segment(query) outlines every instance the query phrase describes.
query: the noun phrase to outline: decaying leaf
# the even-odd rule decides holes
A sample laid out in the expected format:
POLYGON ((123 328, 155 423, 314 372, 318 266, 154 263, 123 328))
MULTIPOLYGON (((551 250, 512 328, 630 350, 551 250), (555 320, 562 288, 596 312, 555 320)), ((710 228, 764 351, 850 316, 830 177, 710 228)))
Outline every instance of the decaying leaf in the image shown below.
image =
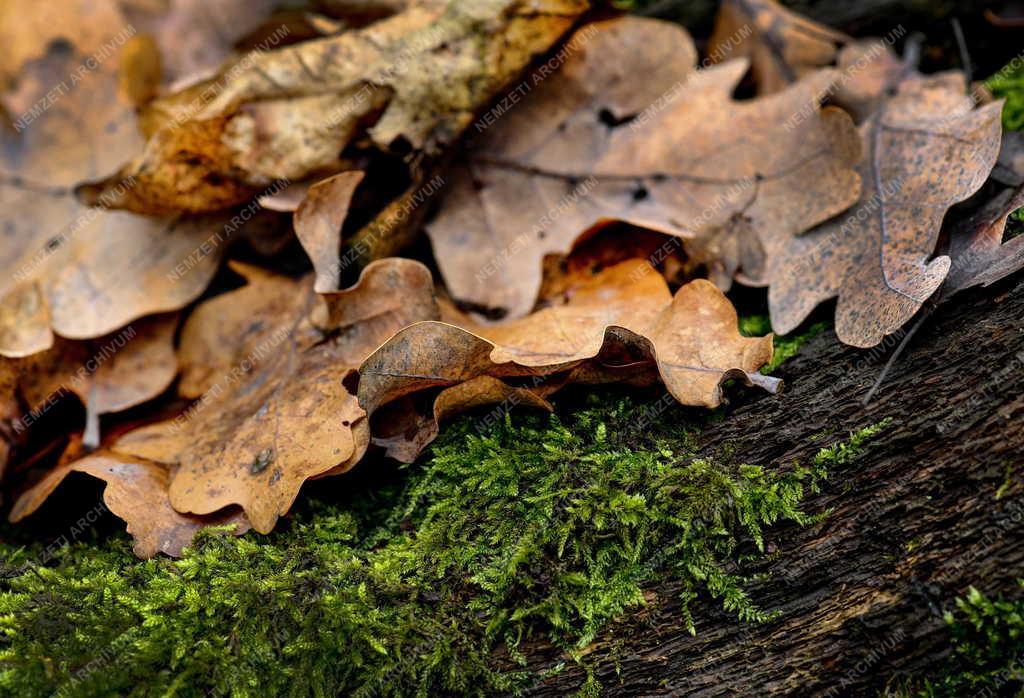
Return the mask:
POLYGON ((834 61, 838 47, 851 40, 844 34, 814 22, 783 7, 774 0, 723 0, 707 50, 708 55, 719 62, 736 57, 749 57, 760 94, 777 92, 804 76, 830 64, 834 61))
MULTIPOLYGON (((671 394, 683 404, 716 407, 722 400, 721 384, 732 378, 776 392, 780 381, 755 373, 772 358, 772 337, 746 338, 739 335, 735 310, 717 287, 702 279, 682 287, 673 298, 663 278, 644 260, 631 260, 602 271, 572 291, 565 305, 546 308, 522 319, 495 326, 479 326, 464 320, 462 327, 442 322, 420 322, 397 333, 360 366, 359 402, 370 415, 388 403, 422 391, 461 385, 484 376, 520 382, 511 384, 537 388, 551 375, 570 373, 592 360, 598 368, 643 364, 655 365, 671 394)), ((476 394, 468 390, 463 400, 476 394)))
MULTIPOLYGON (((47 14, 63 34, 50 27, 44 36, 54 36, 45 54, 23 61, 16 86, 1 95, 3 109, 12 117, 14 129, 0 129, 0 204, 6 213, 0 236, 0 356, 22 357, 47 349, 53 343, 53 331, 71 338, 99 337, 145 315, 179 309, 201 293, 218 266, 221 250, 200 250, 221 227, 211 219, 155 219, 80 205, 73 190, 80 181, 107 174, 142 145, 130 100, 119 90, 117 36, 128 26, 110 3, 100 1, 88 12, 84 5, 61 20, 47 14), (181 263, 188 262, 188 273, 174 273, 181 263)), ((0 35, 11 31, 0 24, 0 35)))
POLYGON ((437 218, 427 227, 444 280, 455 299, 520 317, 532 309, 540 283, 543 255, 565 253, 580 234, 609 220, 622 220, 689 239, 686 250, 709 265, 723 287, 739 266, 755 278, 762 266, 761 237, 794 235, 842 211, 858 198, 859 180, 852 167, 860 151, 855 130, 846 113, 817 104, 836 76, 831 71, 818 71, 780 93, 751 101, 735 101, 731 95, 747 65, 742 59, 701 71, 694 70, 695 50, 686 31, 670 23, 634 18, 623 18, 584 27, 567 44, 578 47, 558 73, 538 83, 524 99, 490 126, 456 171, 437 218))
POLYGON ((473 119, 476 112, 539 54, 547 50, 588 6, 586 0, 490 0, 450 3, 443 0, 423 0, 392 16, 342 35, 248 55, 228 66, 215 78, 154 102, 148 119, 150 139, 142 155, 124 167, 102 192, 123 207, 149 213, 209 211, 239 203, 278 178, 298 181, 318 171, 340 169, 338 156, 371 114, 380 114, 367 133, 377 147, 387 150, 402 142, 431 153, 452 142, 473 119), (129 190, 117 185, 127 178, 136 182, 129 190))
POLYGON ((368 266, 354 287, 330 295, 332 319, 327 333, 314 327, 306 317, 319 297, 312 290, 312 277, 297 281, 244 269, 250 285, 202 304, 183 333, 183 363, 190 386, 185 392, 206 389, 199 401, 181 417, 130 432, 111 446, 114 452, 175 467, 169 490, 171 505, 182 513, 208 514, 234 504, 241 505, 256 531, 269 532, 279 516, 287 512, 305 480, 329 472, 344 472, 360 458, 370 442, 366 416, 347 386, 346 376, 389 336, 409 323, 438 316, 429 271, 417 262, 390 258, 368 266), (212 365, 228 370, 217 377, 193 371, 198 357, 214 357, 219 351, 237 362, 228 369, 221 360, 212 365), (259 324, 236 336, 231 332, 253 318, 260 318, 259 324), (229 328, 202 328, 211 324, 229 328))
POLYGON ((837 295, 836 333, 844 343, 870 348, 903 325, 941 285, 951 267, 948 256, 932 258, 943 218, 951 205, 964 200, 981 187, 995 163, 999 151, 1001 102, 974 109, 962 74, 948 73, 925 77, 913 75, 904 80, 891 98, 861 127, 865 156, 859 167, 865 184, 860 203, 850 212, 806 234, 789 239, 776 251, 769 253, 769 300, 773 329, 783 334, 795 328, 818 303, 837 295))
POLYGON ((61 463, 41 481, 20 496, 9 515, 11 522, 20 521, 37 510, 51 493, 73 472, 84 473, 106 482, 103 498, 110 511, 127 523, 127 530, 134 538, 133 552, 140 558, 150 558, 160 552, 176 557, 181 555, 183 548, 189 545, 197 532, 207 526, 234 525, 234 535, 240 535, 251 528, 244 516, 236 509, 224 511, 212 516, 201 517, 179 513, 171 507, 168 498, 169 472, 165 467, 145 460, 128 458, 105 452, 97 452, 77 460, 61 463))

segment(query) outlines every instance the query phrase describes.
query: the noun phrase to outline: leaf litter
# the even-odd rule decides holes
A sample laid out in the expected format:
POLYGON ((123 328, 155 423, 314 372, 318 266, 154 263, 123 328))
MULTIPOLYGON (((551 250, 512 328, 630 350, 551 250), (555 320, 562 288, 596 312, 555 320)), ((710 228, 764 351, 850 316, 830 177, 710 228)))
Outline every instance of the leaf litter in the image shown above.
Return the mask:
POLYGON ((773 330, 786 333, 800 325, 817 305, 834 297, 837 338, 856 347, 873 347, 931 306, 970 286, 991 284, 1024 266, 1022 237, 1004 240, 1007 218, 1024 203, 1020 140, 1000 130, 1001 103, 969 93, 963 73, 921 74, 910 41, 902 59, 885 40, 848 37, 765 0, 724 0, 704 62, 686 30, 670 22, 632 17, 595 17, 584 0, 409 0, 366 14, 342 7, 297 21, 273 14, 273 3, 101 1, 57 16, 48 5, 0 15, 0 34, 11 48, 0 62, 0 99, 13 127, 0 132, 0 199, 8 212, 0 236, 0 471, 14 521, 32 515, 73 472, 102 480, 108 509, 127 522, 138 556, 179 555, 203 526, 269 533, 312 479, 341 475, 372 454, 412 462, 457 412, 518 406, 551 410, 550 396, 570 384, 662 385, 678 403, 705 409, 722 405, 733 382, 779 394, 782 382, 759 372, 772 361, 773 336, 743 337, 727 292, 734 283, 766 288, 773 330), (51 416, 66 402, 80 405, 81 419, 51 416), (737 98, 742 81, 752 80, 757 96, 737 98))

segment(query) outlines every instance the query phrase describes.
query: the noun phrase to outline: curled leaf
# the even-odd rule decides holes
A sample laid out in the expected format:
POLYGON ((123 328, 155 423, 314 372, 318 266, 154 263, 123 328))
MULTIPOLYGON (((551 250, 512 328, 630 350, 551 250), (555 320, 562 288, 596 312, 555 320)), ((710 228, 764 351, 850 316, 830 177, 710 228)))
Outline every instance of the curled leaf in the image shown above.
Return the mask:
POLYGON ((706 53, 718 62, 736 57, 749 58, 760 94, 777 92, 809 73, 831 64, 835 58, 838 46, 851 40, 844 34, 794 13, 773 0, 723 0, 706 53))
POLYGON ((213 78, 153 102, 144 118, 151 136, 143 154, 125 165, 117 176, 104 181, 97 191, 121 207, 147 213, 204 212, 239 204, 277 178, 298 181, 316 173, 341 169, 339 154, 363 131, 382 151, 404 144, 432 154, 454 141, 481 107, 538 55, 549 48, 589 4, 583 0, 478 0, 472 3, 431 1, 411 4, 401 12, 340 35, 249 54, 229 64, 213 78), (137 185, 117 191, 119 182, 134 179, 137 185))
MULTIPOLYGON (((486 376, 548 395, 552 386, 542 386, 552 376, 554 389, 565 385, 564 374, 584 381, 590 367, 590 383, 606 379, 618 369, 647 365, 655 367, 672 395, 683 404, 714 407, 722 402, 722 383, 733 378, 777 392, 780 382, 755 372, 772 358, 772 338, 746 338, 739 335, 734 307, 714 285, 702 279, 689 283, 672 296, 661 276, 644 260, 630 260, 598 273, 571 293, 565 305, 546 308, 524 318, 496 326, 479 326, 464 321, 464 328, 443 322, 420 322, 397 333, 360 366, 359 403, 371 414, 389 403, 423 391, 452 388, 486 376)), ((467 389, 463 395, 449 394, 447 399, 473 399, 477 391, 467 389)), ((495 383, 485 384, 492 391, 495 383)))
POLYGON ((316 273, 315 290, 321 293, 338 290, 341 270, 338 261, 341 240, 341 227, 347 216, 353 193, 363 178, 363 172, 344 172, 320 181, 309 188, 294 214, 294 223, 296 235, 312 261, 316 273))

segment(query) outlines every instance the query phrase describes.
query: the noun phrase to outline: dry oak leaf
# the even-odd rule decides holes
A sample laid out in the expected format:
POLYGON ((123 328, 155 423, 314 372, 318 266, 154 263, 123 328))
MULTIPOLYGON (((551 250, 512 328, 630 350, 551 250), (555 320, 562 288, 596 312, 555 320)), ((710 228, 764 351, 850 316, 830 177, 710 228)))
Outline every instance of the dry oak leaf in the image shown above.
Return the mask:
POLYGON ((723 0, 706 53, 716 62, 739 57, 749 57, 759 93, 767 94, 779 91, 805 75, 830 64, 835 60, 837 48, 852 40, 844 34, 810 20, 783 7, 773 0, 723 0))
POLYGON ((483 418, 485 422, 496 419, 513 407, 527 407, 548 411, 554 410, 546 398, 567 385, 601 385, 613 383, 647 389, 661 381, 657 368, 650 362, 647 347, 639 345, 635 337, 621 335, 610 329, 614 341, 607 342, 593 360, 574 364, 562 371, 510 377, 516 384, 486 375, 473 378, 446 388, 410 394, 389 403, 374 412, 371 422, 372 443, 385 449, 384 455, 403 462, 412 462, 439 433, 441 423, 460 413, 490 405, 497 406, 483 418))
POLYGON ((85 445, 93 449, 100 444, 99 417, 104 414, 126 410, 156 397, 169 387, 177 372, 177 361, 174 348, 174 335, 178 319, 177 313, 143 318, 112 334, 89 341, 68 340, 58 336, 50 350, 19 360, 19 391, 32 414, 65 393, 75 394, 86 407, 85 445))
MULTIPOLYGON (((420 322, 400 331, 360 366, 359 403, 372 415, 387 404, 423 391, 451 388, 485 376, 502 380, 517 379, 514 386, 529 388, 540 398, 547 376, 555 376, 556 388, 566 384, 557 375, 584 369, 591 363, 604 364, 614 373, 610 348, 627 347, 633 358, 619 360, 621 369, 643 364, 656 366, 669 392, 682 404, 715 407, 722 402, 722 383, 732 378, 776 392, 782 386, 778 380, 756 373, 772 356, 772 337, 746 338, 739 335, 735 309, 712 283, 699 279, 681 288, 673 298, 663 278, 644 260, 629 260, 599 273, 572 291, 565 305, 546 308, 527 317, 496 326, 457 326, 443 322, 420 322)), ((463 395, 448 395, 448 399, 474 400, 481 389, 494 391, 501 386, 477 384, 463 395)), ((596 382, 603 366, 595 366, 586 382, 596 382)), ((448 404, 434 410, 435 415, 451 409, 448 404)), ((422 436, 407 439, 405 443, 422 442, 422 436)))
POLYGON ((174 469, 169 490, 171 505, 182 513, 207 514, 237 503, 258 532, 268 532, 289 509, 306 479, 347 470, 363 455, 370 441, 366 416, 348 387, 347 377, 380 343, 411 322, 438 316, 429 270, 412 260, 387 259, 368 266, 355 286, 329 295, 333 323, 327 332, 314 328, 307 316, 320 299, 312 290, 312 275, 298 281, 249 272, 249 285, 205 302, 195 311, 195 322, 235 328, 259 322, 236 341, 220 347, 221 330, 187 327, 183 334, 183 361, 192 389, 209 386, 197 403, 177 419, 152 425, 126 434, 111 447, 118 454, 150 460, 174 469), (211 375, 193 372, 197 357, 215 357, 219 351, 238 361, 210 384, 211 375), (280 299, 281 294, 301 300, 292 305, 280 299))
POLYGON ((1006 277, 1024 267, 1024 235, 1019 235, 1007 241, 1003 241, 1005 229, 1010 215, 1024 206, 1024 183, 1014 189, 1003 189, 969 217, 956 223, 951 231, 948 254, 951 259, 951 267, 942 289, 942 298, 946 299, 958 291, 978 285, 987 286, 1006 277))
POLYGON ((343 172, 316 183, 309 188, 294 214, 294 224, 296 236, 312 262, 316 276, 314 290, 321 293, 338 290, 341 270, 338 260, 341 243, 341 227, 348 214, 353 194, 365 175, 361 172, 343 172))
POLYGON ((127 530, 134 540, 133 551, 140 558, 148 559, 160 552, 177 558, 201 529, 209 526, 234 525, 233 534, 240 535, 251 528, 238 508, 203 517, 179 513, 171 507, 168 497, 170 474, 164 466, 141 459, 134 459, 103 451, 99 451, 80 459, 60 464, 39 482, 20 496, 9 515, 11 522, 20 521, 37 510, 51 493, 73 472, 84 473, 106 482, 103 499, 110 511, 127 523, 127 530))
POLYGON ((388 404, 376 414, 371 426, 373 444, 385 449, 384 455, 401 462, 410 463, 439 435, 441 423, 463 412, 492 405, 499 405, 503 410, 516 406, 552 411, 554 407, 541 395, 553 392, 563 385, 563 381, 549 380, 525 387, 512 385, 492 376, 482 375, 451 386, 421 399, 418 393, 388 404))
POLYGON ((847 208, 859 195, 859 179, 853 168, 860 149, 855 129, 847 114, 818 104, 836 74, 829 71, 816 72, 780 93, 749 101, 735 101, 731 95, 747 66, 742 59, 696 72, 693 42, 682 28, 667 22, 629 17, 582 27, 566 46, 576 47, 558 73, 542 81, 486 131, 454 172, 438 215, 427 227, 441 271, 454 299, 521 317, 533 307, 541 282, 543 256, 567 252, 581 233, 615 219, 689 239, 686 250, 708 264, 722 287, 740 265, 754 276, 761 265, 760 236, 797 234, 847 208), (798 113, 806 117, 795 129, 786 124, 798 113))
POLYGON ((776 92, 816 69, 834 64, 839 73, 831 95, 831 102, 849 112, 859 124, 873 113, 885 90, 906 68, 890 48, 896 38, 901 35, 902 27, 897 27, 886 39, 870 38, 856 40, 786 9, 773 0, 724 0, 716 20, 716 25, 707 50, 710 59, 719 62, 741 56, 749 58, 760 95, 776 92))
POLYGON ((292 332, 297 318, 301 318, 310 302, 308 285, 289 277, 268 271, 260 267, 230 260, 228 266, 247 281, 244 286, 205 301, 197 306, 187 319, 181 331, 178 353, 180 372, 178 393, 182 398, 197 399, 233 375, 238 379, 243 375, 242 369, 254 362, 247 357, 261 355, 276 347, 292 332))
POLYGON ((856 347, 871 347, 902 326, 943 283, 951 264, 948 256, 933 257, 943 217, 952 205, 966 199, 983 185, 999 153, 1001 102, 974 109, 961 73, 947 73, 927 77, 911 76, 901 82, 898 89, 861 128, 865 155, 859 167, 865 184, 860 203, 852 211, 804 235, 793 237, 767 256, 772 260, 767 276, 772 327, 783 334, 796 328, 818 303, 838 295, 835 325, 839 340, 856 347))
POLYGON ((201 293, 218 266, 220 253, 196 254, 220 226, 212 220, 154 219, 80 205, 73 190, 80 181, 107 174, 142 145, 131 104, 118 88, 117 53, 87 54, 93 44, 72 44, 81 36, 101 35, 117 49, 116 34, 127 26, 106 2, 97 2, 82 17, 74 14, 58 22, 65 34, 63 39, 52 41, 45 55, 24 62, 16 87, 0 95, 1 106, 14 119, 14 129, 0 129, 0 203, 7 215, 0 227, 0 356, 23 357, 51 347, 54 331, 69 338, 94 338, 113 331, 138 317, 181 308, 201 293), (191 260, 188 274, 172 274, 182 260, 191 260), (77 70, 95 59, 97 67, 83 76, 77 70), (102 30, 92 24, 103 19, 102 30))
POLYGON ((402 143, 431 154, 454 142, 480 109, 539 54, 548 50, 590 4, 584 0, 423 0, 392 16, 340 35, 247 55, 227 65, 215 78, 154 101, 145 120, 150 138, 142 155, 129 163, 101 190, 121 207, 148 213, 175 211, 206 212, 239 203, 277 179, 300 180, 318 172, 339 170, 339 154, 374 114, 377 118, 367 132, 374 145, 385 150, 402 143), (137 185, 117 191, 118 181, 133 177, 137 185))
POLYGON ((884 39, 866 39, 849 43, 838 52, 835 68, 841 73, 833 99, 836 104, 851 113, 857 122, 861 123, 877 110, 885 96, 887 88, 897 82, 902 74, 907 72, 907 67, 892 50, 884 39))

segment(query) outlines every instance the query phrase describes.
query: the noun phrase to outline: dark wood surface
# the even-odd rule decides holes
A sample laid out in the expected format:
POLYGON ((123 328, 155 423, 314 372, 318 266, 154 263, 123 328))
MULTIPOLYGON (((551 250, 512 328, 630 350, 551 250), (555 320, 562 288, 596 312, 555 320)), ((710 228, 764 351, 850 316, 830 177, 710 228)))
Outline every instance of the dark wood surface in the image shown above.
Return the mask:
MULTIPOLYGON (((772 578, 754 584, 752 596, 761 608, 781 611, 779 618, 763 625, 743 624, 721 611, 717 603, 703 598, 693 608, 699 634, 692 638, 680 624, 672 584, 650 589, 649 607, 605 634, 588 655, 608 696, 864 695, 881 688, 900 675, 936 667, 950 650, 940 612, 972 584, 986 592, 1014 593, 1016 577, 1024 577, 1024 489, 1021 485, 1024 457, 1024 279, 969 294, 941 308, 919 332, 870 405, 861 402, 893 348, 870 352, 841 346, 829 330, 810 341, 778 373, 787 379, 788 391, 779 398, 743 396, 725 420, 704 431, 704 447, 743 462, 778 465, 811 459, 821 446, 840 440, 849 432, 891 417, 892 423, 857 461, 833 472, 824 490, 807 501, 808 512, 833 511, 823 522, 803 529, 793 526, 775 529, 769 539, 775 558, 747 570, 769 572, 772 578)), ((580 686, 584 673, 573 667, 529 692, 536 696, 566 695, 580 686)), ((535 647, 530 654, 534 667, 550 666, 561 658, 549 648, 535 647)))

